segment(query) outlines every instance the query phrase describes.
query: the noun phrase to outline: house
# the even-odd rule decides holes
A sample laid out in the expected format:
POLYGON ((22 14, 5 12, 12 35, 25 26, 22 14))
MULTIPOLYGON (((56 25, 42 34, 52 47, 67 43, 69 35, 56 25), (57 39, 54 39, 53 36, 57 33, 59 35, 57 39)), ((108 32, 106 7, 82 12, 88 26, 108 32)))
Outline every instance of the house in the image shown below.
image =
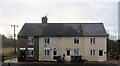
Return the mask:
POLYGON ((65 60, 70 62, 71 56, 76 56, 81 55, 86 58, 89 60, 87 61, 106 61, 107 56, 106 58, 107 51, 106 53, 107 34, 105 29, 103 23, 47 23, 47 17, 45 16, 46 17, 42 17, 42 23, 25 23, 20 31, 18 35, 18 57, 19 61, 54 61, 56 55, 57 56, 61 56, 61 57, 65 56, 65 60))

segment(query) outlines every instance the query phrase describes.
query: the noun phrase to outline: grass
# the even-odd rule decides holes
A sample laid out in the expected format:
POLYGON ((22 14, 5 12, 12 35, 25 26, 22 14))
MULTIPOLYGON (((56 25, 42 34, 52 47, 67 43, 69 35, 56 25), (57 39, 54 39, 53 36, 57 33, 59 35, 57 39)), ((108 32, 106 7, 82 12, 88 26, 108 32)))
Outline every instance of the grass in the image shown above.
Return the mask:
POLYGON ((6 47, 2 48, 2 53, 4 56, 4 60, 7 60, 12 59, 17 57, 17 54, 14 53, 14 48, 12 47, 6 47))
POLYGON ((12 59, 17 57, 17 54, 13 53, 11 54, 6 55, 8 56, 4 56, 4 60, 7 60, 12 59))

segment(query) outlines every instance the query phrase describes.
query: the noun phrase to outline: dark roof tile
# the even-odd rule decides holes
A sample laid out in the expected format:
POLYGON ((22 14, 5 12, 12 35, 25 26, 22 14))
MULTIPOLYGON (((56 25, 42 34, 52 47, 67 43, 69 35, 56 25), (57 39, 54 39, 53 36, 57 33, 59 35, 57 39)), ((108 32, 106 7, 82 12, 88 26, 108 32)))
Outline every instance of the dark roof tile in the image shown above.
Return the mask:
POLYGON ((103 23, 49 23, 45 24, 37 23, 25 23, 21 30, 20 31, 18 35, 19 36, 36 36, 51 37, 56 37, 61 36, 65 37, 80 36, 106 36, 107 34, 103 25, 103 23))

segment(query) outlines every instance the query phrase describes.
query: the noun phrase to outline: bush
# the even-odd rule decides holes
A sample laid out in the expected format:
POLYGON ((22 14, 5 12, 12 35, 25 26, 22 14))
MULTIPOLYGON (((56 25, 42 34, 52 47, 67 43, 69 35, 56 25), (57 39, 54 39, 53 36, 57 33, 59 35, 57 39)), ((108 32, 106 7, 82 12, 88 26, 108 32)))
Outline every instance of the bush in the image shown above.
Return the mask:
POLYGON ((64 62, 61 57, 62 56, 56 56, 57 63, 58 62, 64 63, 62 62, 64 62))
POLYGON ((83 62, 84 63, 85 62, 84 59, 83 60, 81 55, 79 56, 71 56, 71 62, 83 62))

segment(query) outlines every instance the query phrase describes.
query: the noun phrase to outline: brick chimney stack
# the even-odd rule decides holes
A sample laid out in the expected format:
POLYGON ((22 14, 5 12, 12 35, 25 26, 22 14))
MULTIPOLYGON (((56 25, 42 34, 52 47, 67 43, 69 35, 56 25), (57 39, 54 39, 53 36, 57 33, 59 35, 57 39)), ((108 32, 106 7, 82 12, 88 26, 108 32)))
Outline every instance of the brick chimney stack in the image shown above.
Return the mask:
POLYGON ((43 16, 42 19, 42 24, 47 24, 47 16, 43 16))

